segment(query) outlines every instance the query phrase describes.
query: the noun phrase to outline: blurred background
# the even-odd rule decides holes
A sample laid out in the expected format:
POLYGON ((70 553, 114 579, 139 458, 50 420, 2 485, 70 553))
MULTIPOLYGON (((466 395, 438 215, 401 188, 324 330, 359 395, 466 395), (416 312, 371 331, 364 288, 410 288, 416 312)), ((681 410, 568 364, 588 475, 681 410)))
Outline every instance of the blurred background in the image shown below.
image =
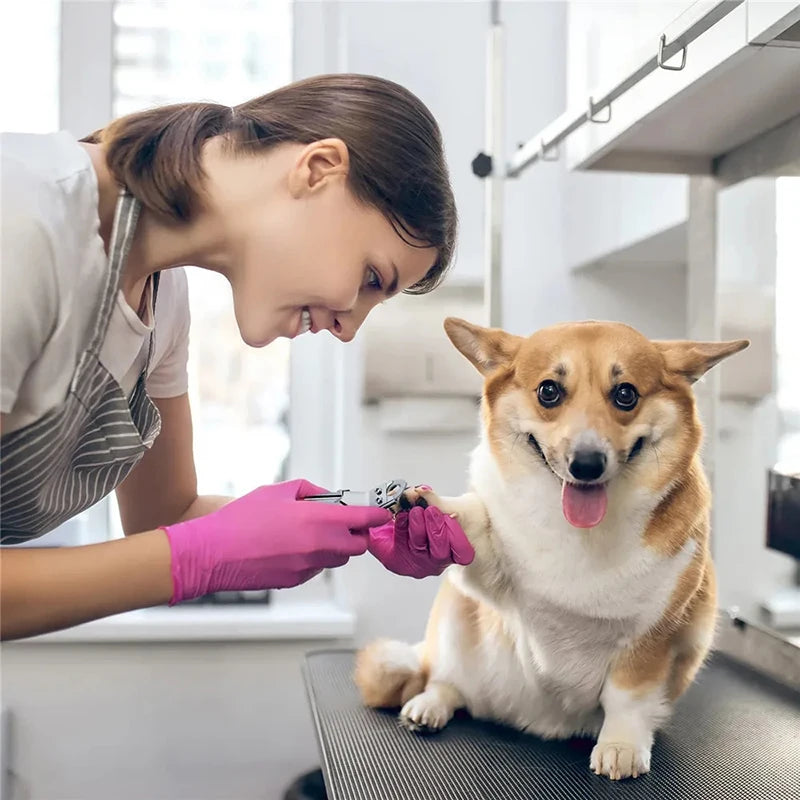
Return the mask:
MULTIPOLYGON (((483 324, 488 303, 486 222, 493 191, 472 172, 471 160, 487 146, 487 128, 502 115, 495 152, 513 153, 568 109, 583 108, 595 87, 613 82, 676 21, 710 3, 339 0, 27 0, 4 3, 0 25, 1 130, 38 132, 64 129, 79 137, 124 113, 164 103, 203 99, 232 105, 308 75, 342 71, 378 74, 406 85, 430 107, 442 129, 462 222, 455 268, 445 285, 431 296, 399 298, 375 310, 356 341, 346 347, 324 335, 249 350, 238 338, 228 285, 220 276, 188 268, 192 308, 190 379, 200 491, 237 495, 285 477, 303 477, 330 487, 367 488, 396 476, 450 495, 466 490, 469 453, 476 443, 479 379, 446 340, 440 322, 451 313, 483 324), (493 6, 503 23, 501 92, 488 93, 487 44, 493 6)), ((755 3, 749 0, 689 46, 686 71, 653 73, 613 105, 610 123, 588 124, 515 178, 489 184, 503 193, 501 262, 492 287, 501 326, 520 335, 559 321, 593 318, 627 321, 652 338, 752 338, 752 346, 697 387, 708 435, 704 455, 715 488, 714 555, 719 571, 720 601, 790 637, 798 635, 800 613, 774 600, 796 595, 798 553, 767 548, 768 472, 800 473, 800 176, 800 166, 746 170, 736 181, 709 175, 721 154, 742 153, 759 164, 758 137, 800 114, 789 87, 799 86, 797 37, 775 35, 775 22, 796 11, 797 3, 755 3)), ((301 677, 302 655, 310 649, 353 646, 379 635, 420 639, 439 579, 403 580, 368 557, 258 604, 230 601, 176 609, 149 609, 2 648, 3 766, 7 797, 45 800, 150 798, 186 800, 278 798, 296 775, 317 765, 318 756, 301 677)), ((84 543, 121 535, 112 498, 38 543, 44 546, 84 543)))

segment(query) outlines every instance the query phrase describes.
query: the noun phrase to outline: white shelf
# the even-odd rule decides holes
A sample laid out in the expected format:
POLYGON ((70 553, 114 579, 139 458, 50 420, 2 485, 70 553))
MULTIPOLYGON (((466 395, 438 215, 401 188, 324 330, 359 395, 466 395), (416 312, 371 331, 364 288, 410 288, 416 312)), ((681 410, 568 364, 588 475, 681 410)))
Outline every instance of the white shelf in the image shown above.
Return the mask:
MULTIPOLYGON (((303 603, 277 602, 262 606, 232 605, 159 607, 128 612, 83 624, 72 628, 23 640, 23 644, 146 642, 243 641, 333 639, 352 637, 355 630, 355 615, 329 601, 303 603)), ((15 642, 8 642, 4 646, 13 646, 15 642)))
MULTIPOLYGON (((747 24, 751 3, 743 3, 689 46, 685 70, 676 73, 658 69, 612 103, 612 119, 607 125, 586 124, 566 140, 569 166, 574 169, 610 170, 694 174, 716 174, 722 158, 800 114, 800 42, 761 37, 747 24)), ((779 3, 783 16, 770 28, 770 37, 795 24, 800 13, 800 3, 779 3)), ((667 40, 671 42, 684 23, 679 19, 667 31, 667 40)), ((646 45, 655 49, 657 41, 646 45)), ((693 8, 688 13, 700 13, 693 8)))
POLYGON ((683 222, 626 245, 592 260, 574 265, 571 270, 578 273, 593 270, 605 270, 618 267, 634 267, 640 270, 655 269, 669 269, 684 268, 687 262, 686 223, 683 222))

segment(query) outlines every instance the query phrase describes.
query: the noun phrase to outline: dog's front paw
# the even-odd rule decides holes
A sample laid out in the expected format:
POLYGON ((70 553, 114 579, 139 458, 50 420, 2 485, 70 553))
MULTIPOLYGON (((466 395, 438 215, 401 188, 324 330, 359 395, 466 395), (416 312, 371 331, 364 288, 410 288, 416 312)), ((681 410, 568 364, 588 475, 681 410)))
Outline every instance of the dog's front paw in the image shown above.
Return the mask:
POLYGON ((443 498, 429 487, 424 485, 407 489, 403 494, 400 505, 402 509, 409 510, 416 506, 424 508, 431 506, 437 508, 443 513, 460 520, 465 509, 464 500, 468 496, 443 498))
POLYGON ((403 707, 399 716, 399 721, 401 726, 415 733, 424 734, 436 733, 448 723, 455 711, 446 701, 439 697, 437 693, 426 691, 410 699, 403 707))
POLYGON ((605 741, 598 741, 591 754, 590 765, 595 774, 608 776, 611 780, 618 780, 630 777, 636 778, 650 771, 650 747, 627 742, 605 741))
POLYGON ((429 487, 424 485, 406 489, 403 493, 401 501, 401 507, 406 510, 416 506, 422 507, 433 506, 440 507, 441 500, 429 487))

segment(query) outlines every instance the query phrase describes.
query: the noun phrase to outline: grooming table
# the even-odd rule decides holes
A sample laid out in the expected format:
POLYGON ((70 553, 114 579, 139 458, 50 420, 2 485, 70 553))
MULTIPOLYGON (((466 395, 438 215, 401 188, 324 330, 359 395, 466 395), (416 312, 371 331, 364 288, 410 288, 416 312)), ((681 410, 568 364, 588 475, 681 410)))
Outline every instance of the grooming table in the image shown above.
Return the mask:
POLYGON ((413 734, 397 726, 396 713, 364 709, 352 679, 354 651, 317 651, 306 656, 304 674, 319 744, 328 797, 333 800, 586 800, 597 797, 618 800, 798 800, 800 796, 800 694, 717 653, 678 703, 669 725, 656 736, 650 775, 618 782, 593 775, 588 764, 593 742, 587 740, 549 741, 458 715, 442 732, 427 737, 413 734))

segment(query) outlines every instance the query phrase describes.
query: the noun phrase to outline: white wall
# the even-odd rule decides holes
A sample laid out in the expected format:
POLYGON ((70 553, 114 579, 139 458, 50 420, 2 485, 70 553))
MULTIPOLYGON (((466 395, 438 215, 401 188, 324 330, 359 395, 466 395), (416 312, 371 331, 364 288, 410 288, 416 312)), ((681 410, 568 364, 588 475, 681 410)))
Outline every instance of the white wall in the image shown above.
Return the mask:
MULTIPOLYGON (((588 172, 570 174, 566 191, 565 218, 566 230, 581 233, 564 237, 565 261, 571 267, 603 260, 613 260, 616 251, 686 222, 688 185, 686 176, 588 172)), ((617 80, 625 71, 631 51, 649 42, 657 42, 659 31, 686 6, 687 2, 588 2, 571 0, 568 5, 567 103, 569 107, 584 107, 591 93, 617 80)), ((670 253, 649 254, 652 260, 665 262, 685 261, 685 248, 673 248, 670 253)), ((584 133, 579 131, 567 143, 566 148, 584 133)), ((598 119, 606 118, 607 110, 598 113, 598 119)))
MULTIPOLYGON (((787 556, 766 549, 767 470, 776 463, 779 425, 775 386, 765 385, 763 399, 757 402, 725 401, 721 403, 718 416, 719 437, 717 442, 714 480, 715 514, 714 555, 718 573, 721 607, 738 605, 744 614, 756 615, 760 603, 780 588, 791 585, 795 563, 787 556)), ((718 280, 721 293, 734 288, 752 298, 774 295, 777 251, 776 211, 777 195, 775 178, 752 179, 721 191, 718 200, 718 280)), ((774 346, 771 342, 769 352, 750 354, 745 350, 743 357, 775 359, 774 346)), ((737 370, 735 356, 722 369, 737 370)), ((773 324, 772 338, 774 334, 774 305, 768 312, 773 324)))
MULTIPOLYGON (((572 272, 580 249, 595 256, 637 239, 649 229, 640 210, 634 218, 620 211, 606 212, 601 209, 619 207, 621 193, 612 188, 626 185, 619 176, 589 175, 568 173, 562 160, 537 164, 506 185, 504 280, 504 325, 519 335, 553 323, 571 319, 613 319, 630 323, 652 337, 682 336, 685 330, 685 276, 682 264, 654 269, 638 263, 584 273, 572 272), (615 213, 619 225, 610 225, 606 214, 615 213)), ((568 38, 568 3, 505 3, 503 9, 507 41, 507 152, 564 112, 568 100, 566 50, 568 38)), ((662 209, 651 196, 658 192, 640 178, 629 186, 640 187, 648 192, 640 208, 662 209)), ((653 230, 664 227, 660 221, 653 230)))
POLYGON ((315 741, 299 669, 305 650, 332 643, 289 643, 122 645, 11 644, 2 647, 2 701, 14 713, 12 746, 16 791, 9 800, 221 800, 277 800, 292 777, 318 764, 315 741))
POLYGON ((340 2, 339 32, 342 37, 338 70, 375 74, 394 80, 410 89, 430 108, 440 124, 457 201, 461 227, 455 269, 450 279, 481 281, 483 274, 483 186, 471 173, 470 162, 483 145, 484 119, 485 39, 488 22, 488 4, 484 2, 423 2, 396 0, 340 2))

